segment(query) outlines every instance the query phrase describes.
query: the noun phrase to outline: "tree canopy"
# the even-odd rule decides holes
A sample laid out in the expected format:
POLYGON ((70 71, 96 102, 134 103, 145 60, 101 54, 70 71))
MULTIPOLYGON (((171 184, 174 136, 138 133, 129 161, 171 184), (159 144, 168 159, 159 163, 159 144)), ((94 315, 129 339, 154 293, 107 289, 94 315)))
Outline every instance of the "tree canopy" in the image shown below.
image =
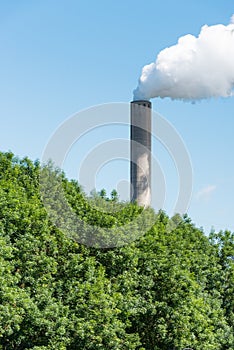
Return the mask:
MULTIPOLYGON (((234 234, 228 231, 212 232, 208 238, 201 229, 196 228, 188 216, 170 218, 163 212, 159 212, 153 225, 146 233, 129 243, 121 246, 108 248, 89 247, 71 238, 57 227, 49 215, 42 200, 39 186, 40 164, 27 158, 19 159, 10 152, 0 154, 0 350, 34 349, 81 350, 181 350, 188 348, 199 350, 230 350, 234 348, 234 299, 234 234)), ((68 202, 79 217, 93 225, 104 227, 114 227, 116 236, 121 230, 121 226, 141 214, 142 209, 133 204, 118 202, 118 193, 113 191, 109 200, 103 189, 100 194, 96 193, 89 201, 77 182, 68 180, 64 173, 58 173, 68 202), (107 211, 101 212, 94 205, 103 199, 107 206, 107 211), (109 205, 119 205, 119 211, 108 211, 109 205)))

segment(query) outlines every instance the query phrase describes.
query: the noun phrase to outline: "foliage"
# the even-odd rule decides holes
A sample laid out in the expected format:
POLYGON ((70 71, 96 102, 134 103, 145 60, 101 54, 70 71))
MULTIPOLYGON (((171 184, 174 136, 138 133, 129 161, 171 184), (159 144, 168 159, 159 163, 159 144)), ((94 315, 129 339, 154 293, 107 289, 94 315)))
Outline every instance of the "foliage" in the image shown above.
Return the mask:
MULTIPOLYGON (((137 240, 121 247, 100 249, 85 246, 71 239, 54 225, 42 202, 39 187, 39 179, 40 167, 39 162, 32 162, 27 158, 20 160, 10 152, 0 154, 0 350, 32 349, 37 350, 51 349, 66 350, 80 349, 129 350, 182 350, 187 347, 198 350, 225 350, 234 348, 234 304, 233 300, 234 270, 233 258, 234 254, 233 234, 227 231, 218 233, 212 232, 209 238, 203 232, 195 227, 187 216, 169 219, 164 212, 160 212, 152 228, 137 240)), ((77 182, 67 180, 64 174, 57 171, 68 201, 78 217, 94 225, 115 228, 115 235, 121 230, 121 225, 131 221, 142 213, 142 208, 126 203, 119 203, 117 194, 114 190, 109 200, 105 193, 93 195, 91 199, 87 198, 77 182), (100 200, 104 209, 100 211, 100 200)))

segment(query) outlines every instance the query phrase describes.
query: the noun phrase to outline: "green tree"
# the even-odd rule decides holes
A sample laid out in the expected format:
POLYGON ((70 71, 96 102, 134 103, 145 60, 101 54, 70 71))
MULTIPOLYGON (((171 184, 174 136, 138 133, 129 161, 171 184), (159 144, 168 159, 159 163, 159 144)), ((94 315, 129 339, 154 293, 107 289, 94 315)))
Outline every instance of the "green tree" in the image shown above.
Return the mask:
MULTIPOLYGON (((177 215, 170 220, 164 212, 159 212, 156 220, 150 229, 146 230, 148 219, 153 217, 151 208, 145 211, 135 204, 118 202, 117 197, 111 195, 111 201, 96 195, 90 198, 86 196, 77 182, 68 180, 64 173, 50 165, 46 168, 41 168, 39 162, 33 162, 27 158, 19 159, 10 152, 0 154, 0 350, 45 349, 73 350, 78 349, 94 350, 98 349, 111 350, 181 350, 187 347, 198 350, 229 350, 234 348, 233 329, 234 320, 233 287, 234 283, 233 250, 233 233, 226 231, 217 233, 212 232, 208 239, 200 229, 195 227, 187 216, 181 217, 177 215), (58 201, 61 186, 67 200, 76 216, 84 223, 102 228, 112 228, 117 243, 121 243, 127 234, 134 236, 139 228, 134 220, 140 218, 138 223, 146 232, 129 244, 112 248, 99 249, 86 246, 70 238, 74 233, 70 232, 74 227, 68 223, 67 228, 63 220, 63 215, 71 215, 62 202, 58 201), (129 233, 121 228, 129 222, 129 233), (50 214, 45 208, 44 203, 50 204, 50 214), (46 185, 42 194, 40 190, 44 180, 46 185), (56 210, 55 205, 59 204, 60 216, 56 210), (63 224, 64 231, 57 228, 63 224)), ((84 231, 75 233, 80 234, 91 234, 84 231)))

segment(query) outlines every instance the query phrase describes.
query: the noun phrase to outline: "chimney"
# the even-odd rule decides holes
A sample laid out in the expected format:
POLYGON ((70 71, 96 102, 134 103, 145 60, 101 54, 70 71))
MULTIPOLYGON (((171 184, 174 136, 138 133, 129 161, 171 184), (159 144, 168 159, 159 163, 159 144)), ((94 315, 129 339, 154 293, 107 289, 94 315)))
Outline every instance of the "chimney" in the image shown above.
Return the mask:
POLYGON ((131 171, 130 175, 131 179, 131 187, 130 191, 131 195, 131 202, 137 202, 138 205, 145 207, 149 207, 151 203, 151 102, 144 100, 137 100, 131 102, 131 171))

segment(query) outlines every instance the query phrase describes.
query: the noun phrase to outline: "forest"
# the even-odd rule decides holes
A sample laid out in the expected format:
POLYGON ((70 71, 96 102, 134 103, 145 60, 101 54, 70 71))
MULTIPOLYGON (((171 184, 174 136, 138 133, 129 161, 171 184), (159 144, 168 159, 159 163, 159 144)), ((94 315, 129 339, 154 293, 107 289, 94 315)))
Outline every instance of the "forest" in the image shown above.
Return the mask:
POLYGON ((40 191, 40 178, 43 168, 39 161, 32 161, 27 158, 20 159, 10 152, 0 153, 0 350, 46 350, 134 350, 234 350, 234 235, 231 231, 211 232, 207 237, 202 229, 197 227, 187 215, 169 218, 165 212, 161 211, 155 215, 151 209, 143 216, 142 209, 135 204, 118 202, 118 197, 115 190, 108 199, 104 191, 87 196, 76 181, 68 179, 64 173, 56 169, 45 172, 45 176, 54 176, 59 180, 72 211, 80 221, 91 227, 100 228, 94 240, 90 230, 82 229, 81 224, 75 229, 73 224, 63 230, 61 224, 56 225, 56 221, 62 221, 57 214, 52 219, 53 205, 48 198, 56 195, 56 190, 53 194, 40 191), (147 228, 146 232, 136 236, 137 222, 147 228), (123 227, 126 223, 130 223, 128 227, 130 239, 125 238, 123 227), (107 209, 100 211, 96 205, 103 200, 107 209), (152 217, 156 218, 152 225, 147 225, 147 219, 152 217), (51 209, 49 214, 45 202, 51 209), (119 210, 108 210, 114 206, 119 210), (105 232, 111 232, 111 237, 105 232))

